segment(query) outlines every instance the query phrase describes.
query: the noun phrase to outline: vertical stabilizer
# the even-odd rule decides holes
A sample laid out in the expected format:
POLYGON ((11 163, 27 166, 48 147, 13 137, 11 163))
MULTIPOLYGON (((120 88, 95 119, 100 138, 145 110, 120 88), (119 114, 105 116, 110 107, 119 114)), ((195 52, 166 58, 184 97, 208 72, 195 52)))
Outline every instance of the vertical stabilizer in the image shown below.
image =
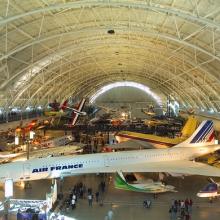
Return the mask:
POLYGON ((176 147, 185 147, 202 146, 211 145, 215 144, 214 130, 213 121, 209 120, 205 120, 207 121, 203 121, 200 125, 192 135, 192 136, 185 141, 175 146, 176 147))
POLYGON ((115 182, 115 186, 126 185, 127 185, 127 182, 122 172, 121 171, 117 171, 116 174, 115 182))
POLYGON ((197 120, 194 116, 189 116, 189 117, 181 131, 181 137, 185 139, 189 137, 195 132, 197 125, 198 121, 197 120))

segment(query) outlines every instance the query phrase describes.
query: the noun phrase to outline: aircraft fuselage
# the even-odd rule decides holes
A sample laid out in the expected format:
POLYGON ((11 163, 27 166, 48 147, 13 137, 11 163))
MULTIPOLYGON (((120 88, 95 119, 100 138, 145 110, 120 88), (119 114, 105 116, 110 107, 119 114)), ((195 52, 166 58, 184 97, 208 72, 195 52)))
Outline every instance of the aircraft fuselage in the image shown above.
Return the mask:
POLYGON ((25 181, 42 179, 63 177, 86 173, 110 173, 115 172, 119 170, 123 171, 124 167, 146 163, 151 163, 163 161, 167 161, 190 160, 197 157, 216 151, 216 146, 210 146, 208 147, 181 147, 166 149, 158 149, 121 152, 91 154, 74 156, 66 156, 47 158, 39 158, 33 159, 23 162, 17 162, 6 164, 0 166, 0 181, 5 181, 5 179, 9 178, 13 179, 14 182, 19 181, 25 181))

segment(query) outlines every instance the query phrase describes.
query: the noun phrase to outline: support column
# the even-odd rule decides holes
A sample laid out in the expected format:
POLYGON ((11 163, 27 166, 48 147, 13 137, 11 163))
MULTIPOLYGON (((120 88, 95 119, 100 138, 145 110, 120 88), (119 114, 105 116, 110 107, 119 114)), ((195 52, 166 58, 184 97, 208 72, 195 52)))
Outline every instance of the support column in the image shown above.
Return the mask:
POLYGON ((30 140, 28 140, 26 141, 27 145, 27 160, 29 160, 30 150, 30 140))
POLYGON ((6 179, 5 182, 4 189, 5 193, 4 208, 4 220, 8 220, 9 219, 8 217, 10 206, 10 198, 14 197, 13 196, 13 180, 11 179, 6 179))
POLYGON ((5 199, 4 204, 4 220, 9 220, 9 216, 8 218, 9 213, 10 203, 10 199, 5 199))

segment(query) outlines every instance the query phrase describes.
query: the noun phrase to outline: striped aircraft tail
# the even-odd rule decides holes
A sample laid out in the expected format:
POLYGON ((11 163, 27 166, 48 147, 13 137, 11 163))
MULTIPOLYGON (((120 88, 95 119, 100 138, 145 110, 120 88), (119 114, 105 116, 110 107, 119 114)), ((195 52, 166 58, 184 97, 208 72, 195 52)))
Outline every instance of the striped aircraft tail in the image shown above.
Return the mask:
POLYGON ((188 147, 196 146, 200 146, 211 145, 215 144, 214 130, 213 121, 209 120, 205 120, 207 121, 203 121, 200 125, 192 135, 192 136, 185 141, 181 143, 174 147, 185 147, 190 146, 188 147))

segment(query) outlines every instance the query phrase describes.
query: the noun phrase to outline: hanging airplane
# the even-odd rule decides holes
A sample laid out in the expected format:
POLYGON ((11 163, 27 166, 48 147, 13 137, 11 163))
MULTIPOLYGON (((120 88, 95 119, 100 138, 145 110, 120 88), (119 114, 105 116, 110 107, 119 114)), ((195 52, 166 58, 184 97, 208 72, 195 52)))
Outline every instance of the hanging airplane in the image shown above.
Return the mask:
POLYGON ((145 115, 150 116, 155 116, 156 114, 156 112, 148 110, 146 110, 142 109, 141 112, 143 112, 145 115))
POLYGON ((67 112, 65 112, 67 109, 79 115, 86 115, 86 112, 81 111, 82 109, 81 107, 81 110, 79 110, 80 106, 82 105, 83 108, 84 105, 86 100, 83 98, 82 100, 76 108, 69 107, 68 105, 68 101, 66 99, 63 104, 61 104, 58 108, 57 106, 59 103, 57 105, 57 102, 51 103, 48 105, 52 107, 52 111, 46 111, 44 112, 45 116, 58 116, 56 117, 66 116, 67 114, 67 112), (53 104, 56 103, 55 107, 57 108, 53 108, 54 105, 51 104, 53 104))
POLYGON ((165 117, 155 116, 150 117, 152 118, 146 119, 143 121, 145 125, 151 127, 162 126, 166 126, 171 124, 170 121, 168 121, 165 117))
POLYGON ((172 192, 176 192, 174 186, 168 185, 163 184, 161 181, 154 182, 152 179, 145 181, 140 181, 142 182, 136 181, 133 183, 128 183, 125 178, 122 172, 118 171, 116 174, 115 180, 114 182, 115 188, 125 190, 138 192, 151 193, 157 193, 172 192))
POLYGON ((63 146, 69 144, 74 141, 74 139, 72 135, 67 135, 59 137, 55 138, 52 138, 54 139, 44 141, 39 144, 38 142, 38 146, 39 145, 42 147, 47 148, 54 147, 63 146))
POLYGON ((46 120, 34 119, 30 121, 24 125, 23 126, 23 122, 21 121, 19 126, 16 127, 15 131, 15 135, 20 136, 20 135, 25 136, 30 134, 28 133, 32 130, 38 130, 43 128, 49 125, 50 124, 50 120, 46 120))
POLYGON ((44 111, 44 115, 49 117, 51 116, 55 117, 56 116, 61 116, 66 115, 66 112, 63 112, 66 110, 68 102, 66 99, 63 103, 63 104, 60 105, 60 102, 59 104, 56 100, 52 103, 50 103, 48 104, 51 109, 50 109, 46 111, 44 111))
POLYGON ((166 110, 166 106, 165 106, 162 104, 159 105, 155 103, 151 102, 138 102, 136 103, 138 107, 136 109, 140 110, 142 113, 149 117, 150 117, 163 114, 166 110))
POLYGON ((67 106, 66 105, 65 109, 69 109, 70 116, 68 116, 68 114, 61 116, 55 117, 55 118, 51 123, 52 126, 62 124, 69 127, 73 127, 77 123, 78 117, 82 115, 86 115, 86 112, 83 112, 82 110, 85 104, 86 99, 83 98, 76 108, 71 108, 67 106))
POLYGON ((71 156, 32 159, 24 162, 17 162, 0 165, 0 181, 4 182, 8 179, 12 179, 14 182, 21 181, 39 180, 40 179, 56 178, 80 174, 93 173, 114 173, 118 171, 125 172, 156 172, 179 173, 193 175, 216 176, 220 176, 220 169, 201 163, 192 161, 197 157, 214 152, 220 149, 220 145, 215 144, 213 122, 211 121, 203 121, 201 124, 190 138, 172 148, 166 149, 154 149, 135 151, 129 151, 109 153, 102 153, 81 155, 73 157, 71 156))
MULTIPOLYGON (((66 125, 70 127, 74 126, 76 124, 77 120, 80 115, 86 115, 86 112, 83 112, 82 110, 85 104, 86 99, 83 98, 76 108, 72 108, 67 106, 68 102, 66 101, 59 107, 59 111, 54 111, 55 114, 47 112, 49 114, 44 114, 47 116, 53 116, 56 118, 58 118, 58 122, 60 122, 62 116, 63 117, 64 117, 66 122, 67 118, 69 119, 67 124, 66 125), (67 112, 63 112, 67 109, 69 109, 71 115, 70 116, 70 117, 67 116, 67 112)), ((49 126, 53 125, 55 120, 56 119, 52 118, 48 120, 47 119, 42 120, 36 119, 32 120, 26 124, 24 126, 22 122, 21 122, 19 126, 16 127, 15 132, 16 136, 21 136, 21 134, 24 138, 27 134, 28 135, 31 130, 38 130, 43 128, 49 126)))
MULTIPOLYGON (((154 105, 150 105, 146 108, 140 108, 142 113, 143 113, 148 116, 155 116, 156 114, 154 105)), ((163 108, 158 108, 161 109, 163 108)))
POLYGON ((106 114, 111 114, 109 115, 117 113, 120 111, 118 109, 111 107, 100 105, 95 105, 99 108, 101 109, 99 110, 103 110, 106 114))
POLYGON ((82 115, 86 115, 86 112, 82 112, 82 110, 85 104, 86 99, 83 98, 79 104, 78 104, 77 108, 73 109, 73 108, 71 109, 72 113, 71 115, 71 119, 70 119, 68 124, 65 124, 69 127, 71 127, 75 126, 75 125, 77 122, 79 116, 82 115))

